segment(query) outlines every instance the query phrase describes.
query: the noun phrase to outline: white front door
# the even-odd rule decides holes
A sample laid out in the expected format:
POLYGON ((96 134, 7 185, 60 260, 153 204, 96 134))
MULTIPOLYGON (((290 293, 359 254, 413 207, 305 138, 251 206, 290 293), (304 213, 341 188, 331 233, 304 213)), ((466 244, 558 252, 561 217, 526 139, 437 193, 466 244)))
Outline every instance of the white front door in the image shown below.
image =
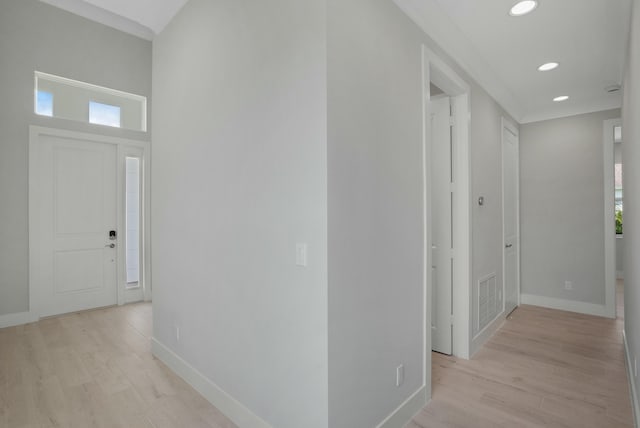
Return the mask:
POLYGON ((34 213, 37 226, 38 246, 36 252, 34 286, 36 309, 40 317, 117 304, 117 253, 118 237, 110 237, 110 233, 117 233, 117 145, 100 142, 40 134, 36 143, 35 151, 37 170, 34 176, 38 211, 34 213))
POLYGON ((519 239, 518 224, 519 220, 518 207, 519 181, 518 164, 518 139, 517 130, 511 126, 505 125, 503 129, 502 177, 503 195, 503 223, 504 279, 505 313, 509 315, 519 304, 519 239))
POLYGON ((432 223, 432 318, 431 322, 432 334, 432 350, 450 355, 452 351, 452 283, 453 277, 452 244, 452 161, 453 145, 451 135, 451 106, 449 96, 431 100, 431 124, 432 142, 431 153, 432 223))

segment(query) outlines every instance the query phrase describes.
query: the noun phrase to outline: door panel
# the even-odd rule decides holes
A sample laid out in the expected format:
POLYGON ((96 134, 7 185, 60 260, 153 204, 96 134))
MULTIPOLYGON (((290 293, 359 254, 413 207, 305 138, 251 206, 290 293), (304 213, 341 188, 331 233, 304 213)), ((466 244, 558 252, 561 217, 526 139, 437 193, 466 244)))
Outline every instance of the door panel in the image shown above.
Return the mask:
POLYGON ((452 354, 452 327, 451 323, 452 307, 452 207, 451 179, 452 175, 452 146, 450 116, 450 101, 448 97, 431 100, 431 124, 432 140, 431 155, 432 221, 432 350, 446 354, 452 354))
POLYGON ((504 270, 505 310, 507 314, 513 311, 519 305, 519 287, 518 268, 519 258, 518 253, 519 249, 518 234, 518 192, 519 186, 518 163, 518 137, 505 126, 503 132, 503 204, 504 270))
POLYGON ((117 304, 117 273, 116 252, 115 241, 109 240, 109 230, 116 230, 117 219, 116 164, 117 150, 115 145, 68 138, 40 135, 37 146, 38 153, 39 223, 41 238, 39 249, 40 264, 38 297, 40 317, 117 304))

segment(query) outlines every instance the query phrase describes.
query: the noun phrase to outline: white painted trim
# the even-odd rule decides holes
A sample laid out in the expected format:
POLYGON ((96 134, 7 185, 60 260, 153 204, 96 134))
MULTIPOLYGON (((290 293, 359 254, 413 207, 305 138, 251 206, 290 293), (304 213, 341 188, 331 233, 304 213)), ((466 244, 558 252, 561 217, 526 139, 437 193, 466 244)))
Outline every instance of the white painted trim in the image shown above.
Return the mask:
POLYGON ((521 304, 531 305, 572 312, 604 317, 608 317, 606 306, 592 303, 569 300, 526 294, 521 294, 521 304))
POLYGON ((425 49, 421 51, 422 72, 422 105, 423 109, 422 126, 422 178, 423 200, 423 252, 422 256, 423 264, 423 317, 422 321, 423 333, 423 385, 426 389, 427 398, 430 399, 432 390, 431 383, 432 348, 431 309, 431 280, 430 269, 432 265, 431 238, 431 216, 430 212, 431 202, 431 189, 429 184, 431 151, 428 137, 431 133, 430 120, 431 115, 430 108, 430 81, 429 62, 425 49))
POLYGON ((428 402, 426 387, 422 386, 406 400, 393 412, 379 424, 378 424, 376 428, 402 428, 417 415, 428 402))
POLYGON ((626 369, 630 392, 630 395, 633 412, 634 420, 634 427, 639 428, 640 408, 636 386, 634 379, 634 370, 631 355, 626 337, 626 333, 624 329, 622 333, 623 337, 623 341, 625 352, 626 369))
MULTIPOLYGON (((147 166, 145 174, 145 213, 143 226, 146 230, 145 247, 150 249, 150 198, 150 175, 148 164, 150 160, 150 142, 140 141, 89 133, 85 133, 61 129, 30 125, 29 130, 29 310, 36 321, 41 316, 40 307, 34 284, 43 281, 38 274, 38 249, 40 245, 40 232, 38 219, 40 190, 37 186, 38 181, 38 157, 37 146, 40 136, 45 135, 65 138, 85 140, 101 143, 117 145, 117 160, 119 164, 127 150, 135 150, 140 151, 147 166)), ((125 253, 123 245, 118 245, 117 250, 118 265, 117 270, 117 301, 119 305, 126 304, 123 287, 127 285, 120 280, 123 274, 125 253)), ((117 172, 118 230, 122 231, 120 219, 123 215, 121 204, 124 197, 120 167, 118 167, 117 172)), ((149 250, 145 254, 145 270, 147 274, 145 281, 145 300, 151 300, 150 260, 149 250)))
POLYGON ((93 5, 88 2, 81 0, 39 0, 43 2, 67 11, 74 14, 102 24, 146 40, 152 41, 155 34, 151 29, 139 23, 101 8, 93 5))
POLYGON ((506 315, 504 309, 495 317, 493 321, 483 328, 473 339, 471 343, 470 358, 474 356, 477 351, 481 349, 484 344, 500 329, 506 320, 505 315, 506 315))
MULTIPOLYGON (((457 208, 453 215, 455 259, 456 267, 453 278, 452 302, 454 322, 452 348, 453 354, 461 358, 468 359, 471 340, 472 322, 471 318, 472 256, 472 240, 471 187, 469 133, 470 111, 470 85, 424 44, 422 48, 423 63, 424 118, 423 135, 426 156, 423 169, 426 171, 424 175, 426 195, 425 223, 426 237, 424 242, 427 262, 425 273, 428 299, 425 311, 424 325, 430 330, 430 305, 432 293, 432 286, 428 269, 431 265, 431 200, 430 165, 431 137, 429 104, 430 98, 430 83, 432 82, 451 97, 455 118, 453 133, 455 145, 454 161, 456 168, 454 203, 457 208)), ((431 337, 429 332, 424 335, 429 339, 425 354, 426 372, 430 372, 431 337)))
POLYGON ((179 356, 155 338, 152 338, 151 342, 152 354, 163 362, 171 369, 232 421, 241 428, 247 427, 256 428, 272 428, 269 424, 255 414, 249 409, 222 389, 179 356))
POLYGON ((605 296, 606 316, 610 318, 616 318, 616 244, 615 221, 615 195, 614 166, 615 158, 614 149, 615 145, 614 128, 622 125, 622 120, 618 118, 603 121, 603 159, 604 181, 604 198, 603 202, 604 220, 604 226, 605 276, 605 296))
POLYGON ((21 312, 12 314, 0 315, 0 329, 10 327, 26 324, 38 321, 38 317, 34 316, 31 312, 21 312))

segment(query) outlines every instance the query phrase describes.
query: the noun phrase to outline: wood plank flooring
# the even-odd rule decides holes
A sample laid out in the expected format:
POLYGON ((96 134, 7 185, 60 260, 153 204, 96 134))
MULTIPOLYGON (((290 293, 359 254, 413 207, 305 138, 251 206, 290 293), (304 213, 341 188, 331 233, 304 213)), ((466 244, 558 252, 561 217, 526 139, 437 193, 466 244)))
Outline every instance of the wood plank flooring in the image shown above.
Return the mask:
POLYGON ((55 427, 156 428, 172 427, 189 428, 231 428, 235 425, 159 361, 150 354, 151 319, 151 304, 136 304, 127 306, 96 310, 42 320, 36 323, 0 330, 0 427, 15 428, 55 427))
MULTIPOLYGON (((234 424, 150 354, 151 304, 137 304, 66 315, 18 327, 0 329, 0 428, 70 427, 231 428, 234 424)), ((583 427, 588 428, 633 427, 621 336, 623 318, 612 320, 522 305, 471 362, 434 353, 433 374, 433 401, 406 426, 410 428, 453 427, 465 428, 502 427, 583 427)))
POLYGON ((622 341, 623 309, 619 307, 617 320, 613 320, 523 305, 513 313, 503 326, 477 354, 472 360, 468 361, 433 353, 433 399, 406 427, 411 428, 472 427, 582 427, 586 428, 633 427, 633 421, 622 341))

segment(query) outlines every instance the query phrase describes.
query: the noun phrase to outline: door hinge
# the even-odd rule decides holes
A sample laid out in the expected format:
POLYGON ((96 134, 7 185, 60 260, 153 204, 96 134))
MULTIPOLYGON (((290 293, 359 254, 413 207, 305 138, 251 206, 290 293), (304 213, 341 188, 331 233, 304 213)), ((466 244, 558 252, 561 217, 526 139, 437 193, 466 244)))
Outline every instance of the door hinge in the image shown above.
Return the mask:
POLYGON ((450 317, 450 323, 453 327, 454 323, 454 317, 452 314, 450 317))
POLYGON ((449 124, 450 126, 454 126, 456 125, 456 121, 455 116, 450 116, 449 119, 449 124))

